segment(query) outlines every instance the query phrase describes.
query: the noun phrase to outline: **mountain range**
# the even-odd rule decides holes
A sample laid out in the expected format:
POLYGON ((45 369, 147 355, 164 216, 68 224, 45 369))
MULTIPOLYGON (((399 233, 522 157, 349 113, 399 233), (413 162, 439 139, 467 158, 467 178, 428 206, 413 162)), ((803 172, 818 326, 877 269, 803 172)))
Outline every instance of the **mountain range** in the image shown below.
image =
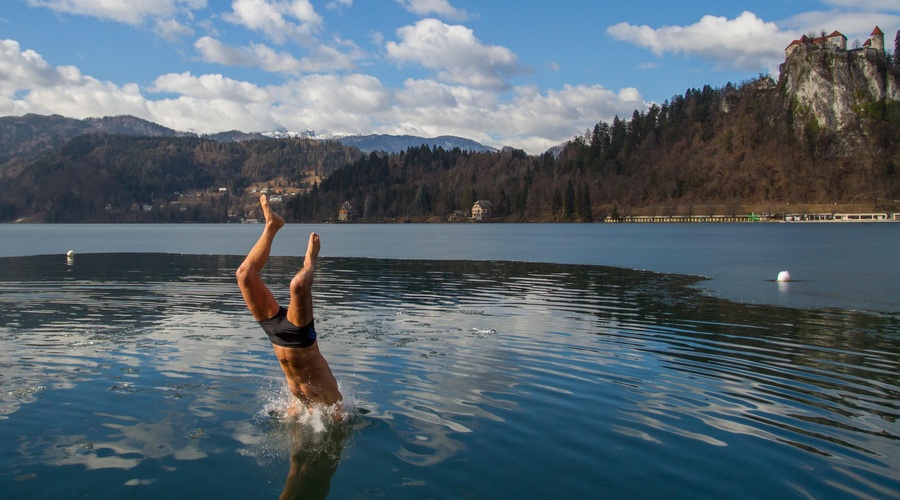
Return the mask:
POLYGON ((365 153, 380 151, 388 153, 398 153, 408 148, 423 145, 448 149, 458 148, 469 151, 482 152, 497 150, 466 138, 447 136, 428 138, 405 135, 399 136, 379 134, 361 135, 317 135, 311 130, 296 132, 284 131, 256 132, 228 131, 212 134, 198 135, 194 133, 174 130, 134 116, 119 116, 79 119, 68 118, 57 115, 48 116, 30 114, 22 116, 12 116, 0 117, 0 164, 15 156, 25 154, 30 157, 46 148, 56 147, 71 138, 88 133, 99 133, 143 137, 198 137, 219 142, 231 142, 272 139, 303 138, 323 141, 332 140, 348 146, 356 147, 365 153))

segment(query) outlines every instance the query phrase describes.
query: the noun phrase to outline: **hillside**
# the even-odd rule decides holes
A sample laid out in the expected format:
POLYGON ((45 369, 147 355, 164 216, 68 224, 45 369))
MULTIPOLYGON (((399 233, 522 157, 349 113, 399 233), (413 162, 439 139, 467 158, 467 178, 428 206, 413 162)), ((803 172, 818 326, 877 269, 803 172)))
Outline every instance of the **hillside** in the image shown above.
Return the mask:
POLYGON ((789 50, 778 82, 766 77, 726 87, 694 89, 625 119, 601 122, 557 151, 533 157, 517 150, 484 151, 458 138, 437 138, 426 144, 419 137, 349 136, 370 153, 335 142, 296 138, 274 139, 238 132, 223 134, 219 141, 180 133, 131 117, 91 120, 29 116, 0 118, 0 220, 79 221, 221 221, 254 218, 259 190, 268 188, 289 220, 310 222, 336 219, 342 205, 359 220, 442 220, 470 209, 476 200, 491 200, 498 221, 591 221, 631 214, 672 215, 821 210, 825 207, 854 207, 860 211, 896 211, 900 194, 900 94, 900 70, 883 51, 858 51, 807 43, 789 50))
POLYGON ((310 194, 291 201, 288 214, 296 220, 313 221, 332 217, 344 201, 361 220, 433 219, 458 210, 468 210, 477 199, 492 200, 494 215, 508 221, 586 221, 630 215, 665 215, 769 213, 820 211, 897 211, 900 192, 900 148, 900 102, 897 95, 899 70, 882 54, 870 54, 811 47, 793 53, 786 61, 778 83, 766 77, 722 88, 693 89, 645 112, 635 111, 629 121, 617 117, 610 123, 602 123, 567 144, 556 159, 551 152, 535 158, 513 151, 478 155, 417 147, 386 158, 370 156, 335 173, 310 194))
POLYGON ((25 219, 52 222, 217 222, 240 218, 253 210, 258 203, 248 202, 247 192, 269 186, 282 195, 297 194, 361 155, 359 151, 335 143, 296 139, 222 143, 194 137, 133 137, 93 133, 76 137, 31 162, 18 173, 0 180, 0 219, 5 220, 25 219))

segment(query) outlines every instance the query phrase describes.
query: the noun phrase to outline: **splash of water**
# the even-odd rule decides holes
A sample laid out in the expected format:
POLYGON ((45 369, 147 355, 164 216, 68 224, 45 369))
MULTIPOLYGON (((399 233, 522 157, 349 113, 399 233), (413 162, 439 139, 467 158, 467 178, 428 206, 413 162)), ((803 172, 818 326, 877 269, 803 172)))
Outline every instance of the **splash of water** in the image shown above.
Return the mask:
POLYGON ((337 424, 345 423, 355 419, 359 415, 369 413, 368 409, 358 408, 354 394, 339 382, 339 389, 344 396, 344 401, 330 405, 318 404, 308 407, 297 399, 291 392, 285 380, 280 378, 268 387, 261 389, 260 396, 262 407, 257 414, 257 418, 272 418, 281 423, 295 424, 314 434, 324 433, 337 424))

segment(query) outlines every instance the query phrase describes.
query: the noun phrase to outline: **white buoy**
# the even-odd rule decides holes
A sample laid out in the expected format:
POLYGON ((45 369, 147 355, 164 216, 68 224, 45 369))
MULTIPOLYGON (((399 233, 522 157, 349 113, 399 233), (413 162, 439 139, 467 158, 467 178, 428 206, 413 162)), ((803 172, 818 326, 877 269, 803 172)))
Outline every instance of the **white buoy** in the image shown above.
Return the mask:
POLYGON ((69 250, 66 254, 67 265, 72 266, 74 263, 74 255, 75 255, 73 250, 69 250))
POLYGON ((787 282, 791 281, 791 277, 789 272, 785 270, 778 273, 776 281, 779 282, 787 282))

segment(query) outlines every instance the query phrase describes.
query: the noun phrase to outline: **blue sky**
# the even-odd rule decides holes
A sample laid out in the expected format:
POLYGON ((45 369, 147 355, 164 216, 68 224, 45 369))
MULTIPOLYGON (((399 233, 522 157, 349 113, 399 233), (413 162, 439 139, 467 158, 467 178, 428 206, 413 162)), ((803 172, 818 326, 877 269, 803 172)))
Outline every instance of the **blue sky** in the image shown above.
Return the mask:
POLYGON ((565 0, 557 2, 520 1, 401 0, 0 0, 0 115, 55 114, 78 118, 130 114, 179 130, 207 133, 222 131, 315 130, 317 134, 369 133, 464 136, 495 147, 512 146, 537 154, 617 115, 625 117, 693 88, 743 82, 762 73, 777 77, 787 44, 806 33, 840 30, 850 42, 866 40, 877 24, 884 32, 889 52, 900 24, 900 0, 654 1, 565 0))

